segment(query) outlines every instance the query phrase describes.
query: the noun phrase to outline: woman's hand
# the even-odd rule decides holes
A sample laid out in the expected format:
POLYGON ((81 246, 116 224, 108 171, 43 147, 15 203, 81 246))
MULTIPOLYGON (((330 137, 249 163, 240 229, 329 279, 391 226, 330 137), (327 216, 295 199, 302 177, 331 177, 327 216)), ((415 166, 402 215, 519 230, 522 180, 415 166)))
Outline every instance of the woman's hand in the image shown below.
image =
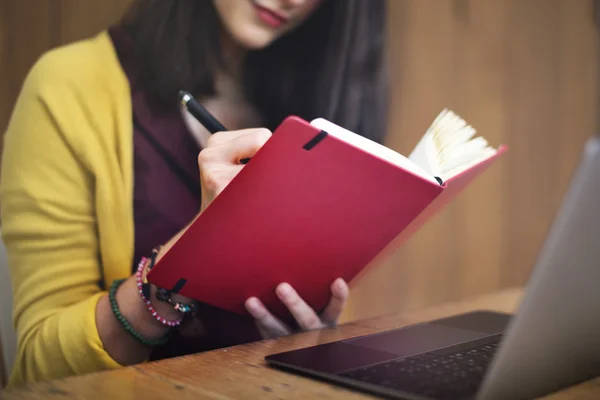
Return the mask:
MULTIPOLYGON (((198 161, 201 183, 201 194, 202 198, 200 213, 211 203, 244 167, 240 162, 241 159, 253 157, 258 150, 265 144, 272 134, 267 128, 255 128, 232 131, 218 132, 210 136, 204 148, 198 156, 198 161)), ((193 222, 192 220, 188 225, 166 243, 159 252, 156 263, 162 258, 193 222)), ((172 300, 186 304, 193 300, 179 294, 172 294, 172 300)), ((177 314, 175 310, 170 310, 171 313, 177 314)))
MULTIPOLYGON (((306 303, 290 285, 286 283, 280 284, 276 289, 276 293, 279 299, 283 302, 294 317, 298 324, 301 330, 314 330, 336 325, 339 318, 347 302, 349 293, 349 289, 345 281, 340 278, 334 281, 331 287, 331 291, 332 295, 329 303, 323 312, 319 315, 310 307, 306 303)), ((259 299, 252 297, 247 300, 245 304, 247 310, 255 319, 264 339, 284 336, 293 333, 289 327, 269 312, 259 299)))
POLYGON ((269 130, 262 128, 248 129, 234 131, 218 132, 210 136, 205 147, 199 154, 198 161, 200 173, 202 202, 200 212, 204 210, 233 179, 241 170, 243 166, 239 161, 245 158, 251 158, 265 143, 272 135, 269 130))

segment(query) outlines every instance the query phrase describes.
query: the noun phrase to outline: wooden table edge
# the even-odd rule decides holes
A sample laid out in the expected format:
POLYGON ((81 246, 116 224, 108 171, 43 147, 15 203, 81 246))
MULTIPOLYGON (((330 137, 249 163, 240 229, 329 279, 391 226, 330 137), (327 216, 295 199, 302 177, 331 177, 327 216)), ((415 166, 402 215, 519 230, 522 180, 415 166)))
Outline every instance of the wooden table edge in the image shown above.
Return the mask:
MULTIPOLYGON (((420 310, 415 310, 345 323, 337 327, 320 331, 306 332, 282 338, 251 343, 188 356, 137 365, 116 370, 100 372, 53 381, 33 384, 23 388, 0 391, 0 398, 5 400, 71 397, 92 399, 118 396, 122 398, 163 398, 176 396, 180 399, 197 399, 201 398, 225 400, 243 397, 254 398, 334 398, 355 399, 372 398, 366 394, 270 368, 264 361, 265 355, 382 331, 469 311, 484 310, 511 313, 515 312, 521 300, 523 292, 521 288, 509 288, 504 290, 456 302, 442 304, 420 310)), ((595 379, 563 390, 545 397, 544 400, 600 398, 600 379, 595 379)))

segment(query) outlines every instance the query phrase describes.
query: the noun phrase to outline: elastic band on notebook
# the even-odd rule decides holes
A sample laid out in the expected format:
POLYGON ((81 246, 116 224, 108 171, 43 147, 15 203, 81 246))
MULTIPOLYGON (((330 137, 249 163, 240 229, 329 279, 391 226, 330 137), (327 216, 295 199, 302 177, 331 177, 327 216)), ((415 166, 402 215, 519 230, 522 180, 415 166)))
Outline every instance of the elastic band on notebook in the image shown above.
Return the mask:
POLYGON ((326 131, 321 130, 317 135, 303 146, 304 149, 308 151, 315 147, 318 143, 322 141, 328 134, 326 131))
POLYGON ((174 286, 171 291, 173 293, 179 293, 183 288, 187 282, 187 280, 182 278, 174 285, 174 286))

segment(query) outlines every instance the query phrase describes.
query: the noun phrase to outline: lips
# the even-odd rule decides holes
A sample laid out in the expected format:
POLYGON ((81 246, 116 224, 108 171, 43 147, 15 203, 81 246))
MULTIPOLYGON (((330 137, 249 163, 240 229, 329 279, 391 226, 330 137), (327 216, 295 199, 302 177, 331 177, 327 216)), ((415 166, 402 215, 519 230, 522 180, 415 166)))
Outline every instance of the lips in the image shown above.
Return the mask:
POLYGON ((267 25, 273 28, 277 28, 283 25, 288 22, 288 18, 283 15, 265 7, 253 2, 254 7, 260 20, 267 25))

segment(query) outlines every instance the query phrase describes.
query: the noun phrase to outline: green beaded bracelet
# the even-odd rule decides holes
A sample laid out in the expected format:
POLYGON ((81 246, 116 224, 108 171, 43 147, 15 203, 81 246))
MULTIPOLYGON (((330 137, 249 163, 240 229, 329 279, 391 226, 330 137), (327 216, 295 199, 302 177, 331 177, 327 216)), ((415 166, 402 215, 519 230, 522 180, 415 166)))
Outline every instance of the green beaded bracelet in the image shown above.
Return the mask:
POLYGON ((153 340, 149 340, 144 338, 130 325, 126 319, 121 313, 118 306, 116 299, 116 293, 118 288, 126 279, 122 279, 120 280, 115 280, 111 286, 109 293, 109 298, 111 305, 112 310, 115 316, 127 332, 145 346, 150 347, 155 347, 166 343, 169 338, 168 334, 161 339, 153 340))

